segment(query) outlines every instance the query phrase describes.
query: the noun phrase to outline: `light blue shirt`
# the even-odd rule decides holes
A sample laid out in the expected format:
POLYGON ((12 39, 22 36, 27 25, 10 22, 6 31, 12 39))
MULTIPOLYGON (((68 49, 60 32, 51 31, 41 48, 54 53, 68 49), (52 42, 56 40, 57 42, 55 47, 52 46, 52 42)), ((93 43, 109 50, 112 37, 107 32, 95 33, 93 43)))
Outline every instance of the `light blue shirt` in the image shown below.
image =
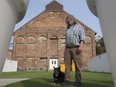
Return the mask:
POLYGON ((80 41, 85 39, 85 32, 83 28, 80 24, 77 24, 72 28, 67 29, 66 34, 66 45, 67 47, 78 46, 80 45, 80 41))

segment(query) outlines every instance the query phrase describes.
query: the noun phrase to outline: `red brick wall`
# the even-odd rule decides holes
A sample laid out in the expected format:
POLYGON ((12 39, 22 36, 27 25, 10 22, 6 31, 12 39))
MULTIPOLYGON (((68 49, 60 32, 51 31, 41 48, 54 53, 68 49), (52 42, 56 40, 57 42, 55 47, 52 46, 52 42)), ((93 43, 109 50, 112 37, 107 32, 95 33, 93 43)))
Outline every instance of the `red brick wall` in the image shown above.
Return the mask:
MULTIPOLYGON (((14 44, 13 55, 13 59, 18 61, 18 67, 19 69, 36 70, 48 70, 49 66, 49 59, 54 55, 58 60, 58 62, 59 64, 64 62, 63 60, 64 56, 65 40, 65 35, 66 27, 65 18, 66 18, 68 14, 66 12, 62 11, 60 12, 44 12, 39 15, 29 22, 23 26, 14 33, 14 44)), ((82 24, 86 32, 86 36, 87 36, 85 43, 84 49, 82 53, 83 54, 82 61, 83 65, 82 69, 85 70, 87 70, 88 59, 92 56, 94 56, 96 55, 95 48, 95 32, 77 20, 78 23, 82 24)))

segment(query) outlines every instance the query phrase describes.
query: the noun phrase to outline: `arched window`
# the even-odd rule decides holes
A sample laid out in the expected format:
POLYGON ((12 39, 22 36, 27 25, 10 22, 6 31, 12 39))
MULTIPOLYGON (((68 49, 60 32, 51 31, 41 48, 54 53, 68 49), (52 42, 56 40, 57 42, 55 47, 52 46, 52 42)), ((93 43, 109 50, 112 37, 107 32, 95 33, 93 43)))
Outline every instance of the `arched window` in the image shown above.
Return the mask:
POLYGON ((54 35, 50 37, 50 41, 48 42, 50 42, 49 47, 51 50, 50 49, 50 54, 51 56, 55 55, 53 56, 58 56, 58 37, 54 35))
POLYGON ((41 36, 40 38, 39 36, 38 43, 38 56, 44 58, 46 57, 47 47, 47 38, 45 36, 41 36))
POLYGON ((65 37, 66 39, 65 34, 62 38, 61 36, 61 45, 65 45, 65 37))
POLYGON ((54 35, 50 37, 51 40, 55 40, 59 38, 58 37, 54 35))
POLYGON ((24 41, 25 43, 24 38, 23 36, 18 36, 16 39, 16 46, 15 47, 16 51, 14 52, 16 52, 16 56, 17 58, 24 57, 24 41))
POLYGON ((19 36, 18 38, 17 36, 16 43, 24 43, 24 37, 23 36, 19 36))
POLYGON ((31 36, 29 38, 28 36, 27 43, 30 44, 34 44, 35 42, 35 37, 31 36))
POLYGON ((28 58, 33 57, 34 59, 35 55, 35 51, 36 47, 35 44, 36 40, 35 42, 35 37, 31 36, 30 35, 27 39, 27 56, 28 58))
POLYGON ((90 36, 86 36, 85 40, 85 44, 86 43, 90 44, 92 40, 90 36))
POLYGON ((47 40, 46 37, 42 36, 38 39, 42 41, 47 40))
POLYGON ((61 49, 60 51, 59 51, 62 58, 64 57, 64 53, 65 45, 65 38, 66 38, 64 34, 61 38, 61 47, 60 45, 61 49))

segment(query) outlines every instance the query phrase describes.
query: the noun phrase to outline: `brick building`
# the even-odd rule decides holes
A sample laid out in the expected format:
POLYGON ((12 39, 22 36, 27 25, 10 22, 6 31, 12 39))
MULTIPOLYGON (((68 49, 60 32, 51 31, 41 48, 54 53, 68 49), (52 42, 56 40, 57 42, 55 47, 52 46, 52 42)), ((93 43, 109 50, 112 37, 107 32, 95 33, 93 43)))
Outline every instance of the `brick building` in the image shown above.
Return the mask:
MULTIPOLYGON (((13 56, 13 60, 17 60, 18 62, 18 69, 21 70, 49 70, 53 69, 53 66, 59 66, 59 64, 64 63, 64 57, 65 39, 65 35, 66 27, 65 18, 70 14, 63 10, 63 6, 55 0, 53 1, 47 5, 45 11, 44 11, 40 14, 27 23, 19 29, 18 30, 14 32, 14 39, 13 56)), ((96 47, 95 40, 95 32, 85 25, 78 20, 77 19, 77 23, 80 23, 84 28, 86 32, 86 37, 84 49, 82 53, 83 57, 82 58, 82 62, 83 66, 82 68, 83 70, 87 70, 87 61, 89 57, 97 55, 96 54, 96 50, 95 45, 96 47)))

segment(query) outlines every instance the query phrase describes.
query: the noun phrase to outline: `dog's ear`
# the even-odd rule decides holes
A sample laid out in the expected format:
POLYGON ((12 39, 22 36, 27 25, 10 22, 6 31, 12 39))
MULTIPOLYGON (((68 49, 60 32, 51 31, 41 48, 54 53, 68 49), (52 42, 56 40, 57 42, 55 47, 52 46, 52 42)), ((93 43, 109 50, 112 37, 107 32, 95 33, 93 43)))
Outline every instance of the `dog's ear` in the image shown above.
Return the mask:
POLYGON ((60 70, 60 65, 58 68, 59 72, 60 70))
POLYGON ((53 68, 55 68, 54 65, 53 68))

